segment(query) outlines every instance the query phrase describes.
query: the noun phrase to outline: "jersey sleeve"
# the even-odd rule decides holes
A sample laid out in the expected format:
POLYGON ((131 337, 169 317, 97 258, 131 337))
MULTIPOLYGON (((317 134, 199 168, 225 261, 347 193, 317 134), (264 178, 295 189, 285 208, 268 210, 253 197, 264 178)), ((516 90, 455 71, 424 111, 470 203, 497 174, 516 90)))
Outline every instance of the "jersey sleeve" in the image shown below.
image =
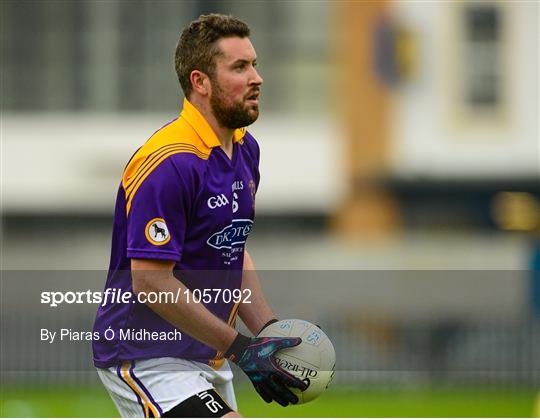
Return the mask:
MULTIPOLYGON (((127 216, 127 258, 134 258, 180 261, 188 223, 189 214, 194 195, 194 185, 190 184, 189 170, 181 174, 169 158, 164 161, 149 174, 144 179, 133 195, 127 216)), ((129 186, 127 196, 129 200, 129 186)))

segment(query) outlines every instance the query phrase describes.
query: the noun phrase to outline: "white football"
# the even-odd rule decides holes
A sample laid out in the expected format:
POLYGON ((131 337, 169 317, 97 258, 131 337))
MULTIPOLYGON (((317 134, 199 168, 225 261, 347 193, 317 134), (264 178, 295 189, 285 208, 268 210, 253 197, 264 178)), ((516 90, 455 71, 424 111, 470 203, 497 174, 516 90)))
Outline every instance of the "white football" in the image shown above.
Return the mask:
POLYGON ((299 399, 299 405, 313 400, 323 393, 333 378, 335 366, 335 350, 329 338, 319 327, 307 321, 296 319, 286 319, 274 323, 265 328, 259 333, 258 337, 298 337, 302 338, 302 343, 295 347, 280 350, 274 354, 279 366, 308 384, 308 388, 302 392, 294 387, 290 389, 299 399))

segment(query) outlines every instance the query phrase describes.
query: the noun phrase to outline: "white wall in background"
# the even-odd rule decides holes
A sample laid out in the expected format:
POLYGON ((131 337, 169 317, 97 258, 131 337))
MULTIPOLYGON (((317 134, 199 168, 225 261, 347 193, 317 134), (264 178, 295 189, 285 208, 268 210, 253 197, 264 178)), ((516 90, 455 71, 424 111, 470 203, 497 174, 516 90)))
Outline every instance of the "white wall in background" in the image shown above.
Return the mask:
MULTIPOLYGON (((48 114, 14 113, 2 115, 1 127, 2 177, 2 210, 12 212, 112 212, 123 168, 135 150, 149 138, 153 132, 174 116, 138 114, 48 114)), ((341 151, 341 137, 327 120, 302 120, 268 115, 261 118, 250 130, 258 138, 261 149, 261 181, 257 202, 257 213, 301 212, 310 211, 328 212, 338 204, 344 185, 338 163, 341 151)))

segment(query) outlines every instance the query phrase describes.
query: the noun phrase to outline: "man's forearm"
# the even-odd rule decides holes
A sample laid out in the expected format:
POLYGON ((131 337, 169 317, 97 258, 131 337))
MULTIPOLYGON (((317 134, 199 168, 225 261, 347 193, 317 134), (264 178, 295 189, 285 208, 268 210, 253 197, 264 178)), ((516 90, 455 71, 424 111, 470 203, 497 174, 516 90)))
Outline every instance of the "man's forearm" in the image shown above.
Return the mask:
POLYGON ((252 260, 247 251, 245 251, 244 260, 244 265, 242 283, 242 289, 249 289, 251 293, 250 303, 240 303, 239 316, 251 332, 256 335, 269 320, 276 318, 271 308, 267 302, 264 296, 261 285, 252 260))
POLYGON ((186 296, 183 291, 188 290, 183 283, 173 276, 172 272, 160 271, 145 271, 133 272, 133 284, 135 293, 162 292, 172 292, 172 296, 179 296, 179 302, 146 303, 153 311, 183 332, 219 351, 225 352, 234 340, 237 334, 235 330, 210 312, 203 304, 195 302, 192 296, 186 296), (183 293, 176 294, 179 287, 183 293))

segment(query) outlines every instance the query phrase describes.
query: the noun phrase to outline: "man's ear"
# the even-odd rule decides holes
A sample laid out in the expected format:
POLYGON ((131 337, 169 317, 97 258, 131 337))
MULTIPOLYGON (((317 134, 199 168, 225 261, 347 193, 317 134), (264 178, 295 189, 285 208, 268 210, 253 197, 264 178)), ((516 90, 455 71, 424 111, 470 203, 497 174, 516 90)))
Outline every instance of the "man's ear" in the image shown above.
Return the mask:
POLYGON ((204 73, 198 70, 193 70, 190 75, 190 79, 192 86, 193 90, 202 96, 206 96, 210 93, 211 85, 208 76, 204 73))

